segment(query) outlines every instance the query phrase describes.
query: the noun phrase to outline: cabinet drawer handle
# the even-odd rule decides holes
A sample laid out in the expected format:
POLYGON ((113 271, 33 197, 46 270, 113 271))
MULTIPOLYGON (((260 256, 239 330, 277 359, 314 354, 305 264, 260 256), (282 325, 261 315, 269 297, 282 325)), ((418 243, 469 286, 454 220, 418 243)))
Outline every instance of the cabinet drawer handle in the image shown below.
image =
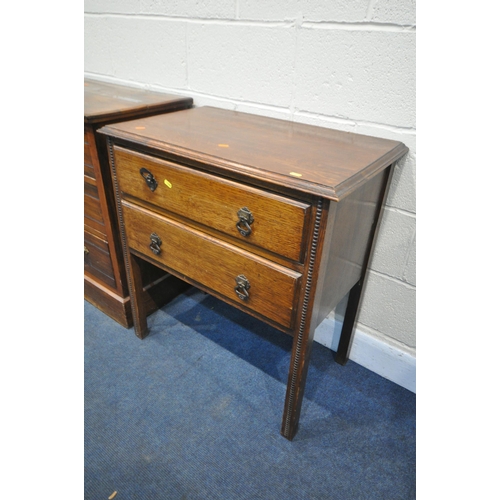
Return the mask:
POLYGON ((240 299, 244 301, 248 300, 249 296, 248 289, 249 291, 250 285, 250 284, 247 278, 243 275, 240 275, 235 278, 235 280, 237 284, 235 288, 235 291, 237 295, 240 299))
POLYGON ((254 218, 252 212, 246 207, 242 207, 237 213, 239 220, 236 224, 236 226, 241 235, 245 236, 245 237, 250 235, 252 231, 250 225, 254 222, 254 218))
POLYGON ((155 233, 152 233, 150 236, 151 243, 150 243, 149 247, 155 255, 159 255, 161 251, 160 247, 162 243, 162 241, 159 236, 155 233))
POLYGON ((84 255, 90 254, 89 253, 89 252, 88 248, 84 245, 84 255))
POLYGON ((157 181, 156 180, 151 172, 145 168, 141 168, 140 171, 141 176, 144 178, 148 186, 152 192, 154 192, 158 185, 157 181))

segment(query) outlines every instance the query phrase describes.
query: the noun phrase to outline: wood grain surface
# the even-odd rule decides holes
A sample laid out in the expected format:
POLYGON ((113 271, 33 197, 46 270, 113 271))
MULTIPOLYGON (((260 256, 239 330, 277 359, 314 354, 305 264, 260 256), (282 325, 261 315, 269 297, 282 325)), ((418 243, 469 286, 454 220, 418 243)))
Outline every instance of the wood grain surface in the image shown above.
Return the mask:
POLYGON ((399 142, 232 111, 209 107, 200 107, 104 127, 102 132, 114 137, 121 138, 193 160, 217 166, 228 174, 241 173, 247 176, 315 195, 319 195, 337 201, 383 169, 403 156, 408 150, 405 145, 399 142))
POLYGON ((265 260, 181 224, 122 200, 122 209, 129 248, 145 255, 152 257, 178 275, 185 276, 223 295, 233 302, 240 300, 235 292, 236 277, 242 274, 250 281, 249 298, 240 304, 288 328, 291 326, 296 293, 301 275, 294 271, 265 260), (150 250, 151 233, 156 233, 161 239, 160 254, 156 255, 150 250))
POLYGON ((229 235, 235 238, 261 247, 295 261, 301 261, 303 257, 302 244, 307 218, 310 212, 310 205, 230 181, 169 162, 153 158, 116 147, 114 152, 118 182, 124 197, 130 195, 229 235), (238 212, 244 206, 251 211, 254 221, 250 225, 251 233, 247 236, 242 235, 235 226, 239 221, 238 212), (154 176, 157 183, 156 189, 152 191, 139 171, 144 168, 154 176))
POLYGON ((193 98, 151 91, 89 79, 84 79, 84 119, 86 123, 101 123, 148 115, 160 112, 165 112, 192 106, 193 98))

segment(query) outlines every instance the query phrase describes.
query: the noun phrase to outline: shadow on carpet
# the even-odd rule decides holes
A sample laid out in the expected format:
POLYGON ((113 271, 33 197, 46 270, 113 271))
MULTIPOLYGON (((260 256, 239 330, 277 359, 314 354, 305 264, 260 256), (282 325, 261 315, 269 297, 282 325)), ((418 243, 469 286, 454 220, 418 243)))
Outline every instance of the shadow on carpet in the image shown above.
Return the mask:
POLYGON ((106 499, 116 491, 115 500, 181 500, 235 500, 354 499, 407 500, 415 498, 415 430, 416 399, 415 394, 350 361, 343 367, 335 363, 329 349, 314 342, 298 434, 291 443, 280 435, 280 429, 292 341, 290 337, 218 300, 193 288, 149 317, 150 335, 141 341, 134 334, 133 329, 125 329, 85 301, 85 451, 84 498, 91 500, 106 499))

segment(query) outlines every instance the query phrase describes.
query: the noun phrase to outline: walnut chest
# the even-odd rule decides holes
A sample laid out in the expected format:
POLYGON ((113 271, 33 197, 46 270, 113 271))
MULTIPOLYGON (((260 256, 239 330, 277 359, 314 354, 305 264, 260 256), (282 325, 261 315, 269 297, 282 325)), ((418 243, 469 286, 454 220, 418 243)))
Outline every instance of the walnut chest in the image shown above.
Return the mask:
MULTIPOLYGON (((105 142, 102 137, 96 134, 97 129, 107 124, 188 108, 192 105, 192 99, 184 97, 142 90, 93 80, 85 79, 84 84, 84 289, 85 299, 126 327, 132 326, 132 318, 121 245, 118 230, 115 202, 105 142)), ((169 297, 161 289, 170 289, 173 280, 171 276, 150 266, 143 266, 148 294, 148 312, 152 311, 169 297)))
POLYGON ((408 151, 403 143, 208 107, 202 107, 103 127, 101 132, 107 137, 136 333, 141 339, 148 335, 142 264, 147 262, 193 285, 274 326, 294 338, 281 429, 282 435, 291 440, 297 430, 314 330, 344 296, 350 294, 336 360, 343 365, 347 360, 364 280, 393 166, 408 151))

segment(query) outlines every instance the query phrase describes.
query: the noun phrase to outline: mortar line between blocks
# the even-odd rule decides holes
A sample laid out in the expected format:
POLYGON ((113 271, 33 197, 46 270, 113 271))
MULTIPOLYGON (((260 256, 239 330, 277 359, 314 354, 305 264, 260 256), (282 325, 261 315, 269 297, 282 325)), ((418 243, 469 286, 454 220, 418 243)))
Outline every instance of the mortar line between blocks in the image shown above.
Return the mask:
POLYGON ((361 21, 363 22, 342 22, 320 21, 307 21, 302 24, 303 29, 331 30, 358 31, 396 32, 416 33, 416 25, 403 25, 388 23, 381 23, 369 21, 369 22, 361 21))
POLYGON ((368 4, 365 18, 367 22, 370 22, 372 19, 373 14, 373 10, 374 2, 377 0, 370 0, 368 4))
POLYGON ((414 285, 399 278, 394 277, 388 274, 370 268, 368 269, 369 273, 372 273, 380 278, 388 279, 390 281, 394 283, 396 283, 403 286, 409 290, 417 291, 416 290, 416 285, 414 285))
POLYGON ((257 21, 244 19, 224 18, 193 18, 181 16, 170 16, 159 14, 116 13, 108 12, 97 13, 91 12, 85 12, 84 15, 90 17, 137 19, 144 20, 151 20, 177 22, 184 22, 192 24, 201 24, 233 26, 248 26, 274 28, 291 28, 295 25, 293 20, 285 20, 281 21, 275 20, 259 20, 257 21))

